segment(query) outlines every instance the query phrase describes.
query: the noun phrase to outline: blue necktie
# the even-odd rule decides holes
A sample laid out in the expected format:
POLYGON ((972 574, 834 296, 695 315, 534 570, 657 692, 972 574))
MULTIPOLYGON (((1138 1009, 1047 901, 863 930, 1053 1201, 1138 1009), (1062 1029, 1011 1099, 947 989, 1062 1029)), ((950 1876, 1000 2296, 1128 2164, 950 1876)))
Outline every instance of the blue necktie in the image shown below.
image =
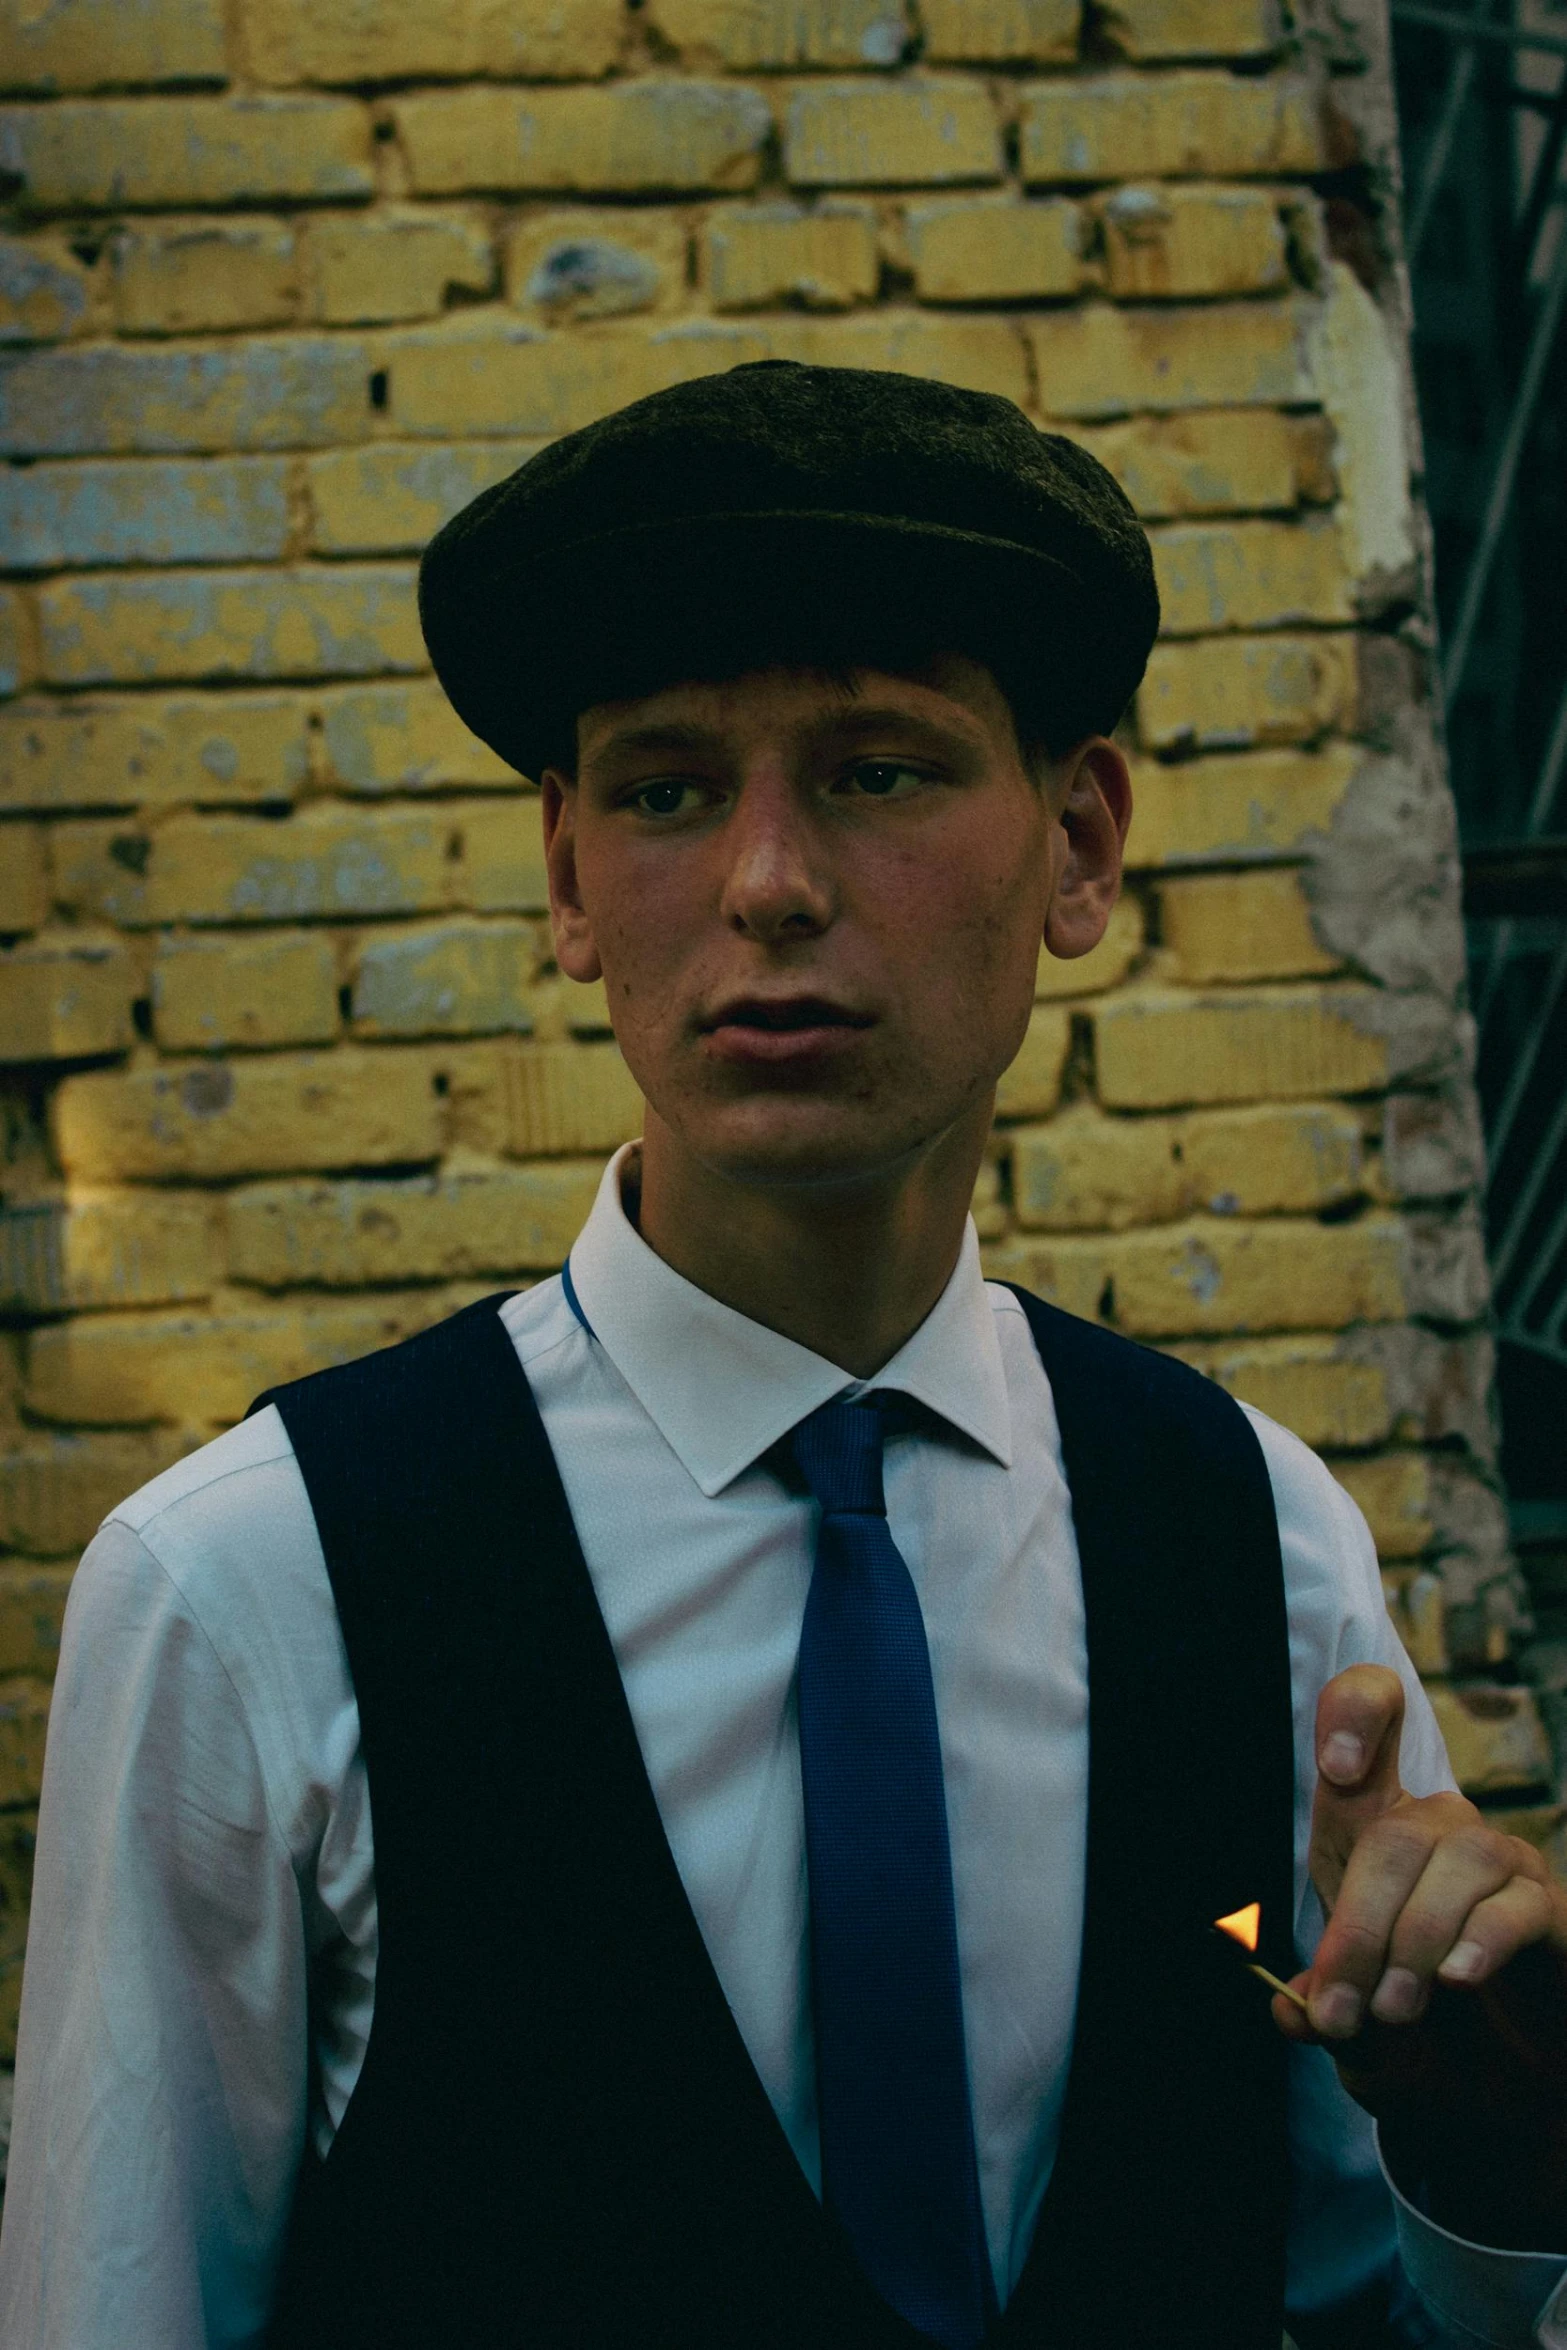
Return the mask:
POLYGON ((821 1508, 817 1553, 800 1639, 798 1705, 811 1918, 812 1981, 824 2194, 873 2286, 908 2322, 950 2350, 973 2350, 994 2307, 983 2228, 965 2054, 953 1892, 936 1712, 924 1625, 910 1573, 887 1528, 882 1477, 884 1417, 878 1402, 836 1401, 815 1411, 793 1431, 794 1459, 821 1508))

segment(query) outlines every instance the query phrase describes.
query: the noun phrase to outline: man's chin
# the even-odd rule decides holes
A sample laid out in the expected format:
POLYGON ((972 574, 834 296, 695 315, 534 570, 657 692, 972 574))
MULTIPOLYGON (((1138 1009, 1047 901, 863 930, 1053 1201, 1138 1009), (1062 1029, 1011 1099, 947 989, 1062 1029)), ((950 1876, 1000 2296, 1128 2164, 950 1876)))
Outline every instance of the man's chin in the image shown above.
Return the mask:
POLYGON ((773 1097, 741 1103, 683 1125, 680 1142, 698 1161, 725 1180, 748 1188, 842 1190, 870 1187, 897 1176, 933 1139, 926 1124, 903 1120, 893 1132, 885 1121, 853 1105, 773 1097))

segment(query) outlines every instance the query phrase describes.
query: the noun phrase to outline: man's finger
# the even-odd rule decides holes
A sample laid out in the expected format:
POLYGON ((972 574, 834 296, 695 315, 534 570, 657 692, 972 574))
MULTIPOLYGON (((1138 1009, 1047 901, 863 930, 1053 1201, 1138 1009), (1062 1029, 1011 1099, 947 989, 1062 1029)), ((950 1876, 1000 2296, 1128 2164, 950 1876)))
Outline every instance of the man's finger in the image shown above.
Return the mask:
POLYGON ((1386 1971, 1395 1927, 1406 1903, 1427 1868, 1444 1823, 1428 1806, 1412 1806, 1366 1822, 1357 1841, 1347 1846, 1330 1916, 1312 1966, 1309 1998, 1312 2026, 1326 2038, 1349 2038, 1361 2027, 1369 2001, 1386 1971))
POLYGON ((1544 1865, 1530 1847, 1472 1817, 1442 1837, 1393 1927, 1386 1970, 1372 1996, 1371 2011, 1381 2022, 1402 2023, 1416 2020, 1428 2003, 1432 1982, 1441 1969, 1447 1982, 1479 1981, 1549 1927, 1549 1904, 1542 1883, 1544 1865))

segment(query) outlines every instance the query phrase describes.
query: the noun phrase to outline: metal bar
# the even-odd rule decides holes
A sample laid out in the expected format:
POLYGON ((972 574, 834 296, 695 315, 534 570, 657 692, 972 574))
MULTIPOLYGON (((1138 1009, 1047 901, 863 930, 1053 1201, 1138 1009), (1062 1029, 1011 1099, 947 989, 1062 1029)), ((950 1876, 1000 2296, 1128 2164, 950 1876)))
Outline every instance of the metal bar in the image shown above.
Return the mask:
POLYGON ((1523 285, 1527 284, 1536 245, 1547 217, 1559 196, 1558 177, 1564 141, 1567 137, 1567 62, 1553 94, 1508 92, 1509 104, 1535 103, 1537 110, 1550 116, 1520 218, 1509 241, 1511 263, 1523 285))
POLYGON ((1456 699, 1468 661, 1490 575, 1508 515, 1516 476, 1567 295, 1567 236, 1562 236, 1533 330, 1509 424, 1498 456, 1480 539, 1466 577, 1461 608, 1444 665, 1443 686, 1449 705, 1456 699))
POLYGON ((1563 769, 1567 764, 1567 681, 1565 679, 1556 718, 1525 824, 1525 837, 1533 839, 1543 835, 1563 769))
MULTIPOLYGON (((1524 1322, 1567 1239, 1567 1199, 1565 1197, 1535 1258, 1533 1267, 1515 1297, 1509 1311, 1518 1322, 1524 1322)), ((1556 1150, 1567 1136, 1567 1098, 1563 1099, 1553 1126, 1553 1147, 1543 1152, 1540 1163, 1542 1167, 1554 1161, 1556 1150)))
POLYGON ((1552 960, 1541 1015, 1514 1066, 1505 1096, 1488 1135, 1488 1154, 1493 1174, 1500 1166, 1518 1110, 1526 1092, 1545 1034, 1567 975, 1567 937, 1563 938, 1552 960))
MULTIPOLYGON (((1405 239, 1407 264, 1412 272, 1423 244, 1440 183, 1445 172, 1460 119, 1469 96, 1479 54, 1474 38, 1462 40, 1451 60, 1439 112, 1421 164, 1418 187, 1408 210, 1405 239)), ((1480 0, 1473 12, 1472 31, 1479 32, 1490 9, 1490 0, 1480 0)))
POLYGON ((1477 1032, 1477 1047, 1482 1050, 1488 1021, 1511 953, 1514 925, 1512 917, 1503 917, 1496 925, 1485 970, 1474 996, 1474 1015, 1477 1032))
MULTIPOLYGON (((1547 1137, 1535 1153, 1528 1176, 1510 1208, 1506 1225, 1496 1247, 1493 1260, 1493 1285, 1499 1290, 1509 1271, 1540 1194, 1567 1137, 1567 1093, 1562 1094, 1547 1137)), ((1529 1058, 1531 1066, 1551 1015, 1547 1010, 1536 1029, 1529 1058)), ((1501 1159, 1498 1147, 1494 1164, 1501 1159)))
POLYGON ((1458 39, 1473 38, 1506 45, 1515 49, 1530 49, 1567 56, 1567 35, 1534 32, 1514 25, 1495 25, 1476 29, 1467 19, 1448 9, 1418 4, 1418 0, 1395 0, 1391 11, 1394 23, 1417 25, 1446 33, 1458 39))

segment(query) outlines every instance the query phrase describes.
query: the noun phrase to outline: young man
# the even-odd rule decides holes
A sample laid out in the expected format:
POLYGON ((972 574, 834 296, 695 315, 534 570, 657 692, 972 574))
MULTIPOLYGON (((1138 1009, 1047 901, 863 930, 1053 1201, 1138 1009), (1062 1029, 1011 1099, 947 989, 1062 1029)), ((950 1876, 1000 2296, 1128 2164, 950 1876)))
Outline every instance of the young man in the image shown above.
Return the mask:
POLYGON ((1147 545, 1109 477, 999 401, 898 377, 764 365, 663 393, 554 446, 448 526, 426 557, 421 608, 438 672, 468 722, 541 783, 557 953, 571 977, 605 980, 617 1034, 649 1106, 561 1276, 277 1398, 114 1512, 82 1563, 51 1724, 0 2289, 7 2350, 196 2350, 202 2344, 911 2350, 920 2342, 1276 2350, 1282 2316, 1312 2349, 1394 2339, 1567 2343, 1567 2022, 1567 1897, 1454 1791, 1431 1713, 1386 1621, 1365 1525, 1305 1448, 1192 1373, 982 1278, 967 1209, 1001 1075, 1025 1033, 1038 951, 1086 953, 1114 903, 1131 797, 1114 729, 1158 620, 1147 545), (1264 1957, 1306 2002, 1272 2001, 1210 1927, 1258 1900, 1264 1957))

